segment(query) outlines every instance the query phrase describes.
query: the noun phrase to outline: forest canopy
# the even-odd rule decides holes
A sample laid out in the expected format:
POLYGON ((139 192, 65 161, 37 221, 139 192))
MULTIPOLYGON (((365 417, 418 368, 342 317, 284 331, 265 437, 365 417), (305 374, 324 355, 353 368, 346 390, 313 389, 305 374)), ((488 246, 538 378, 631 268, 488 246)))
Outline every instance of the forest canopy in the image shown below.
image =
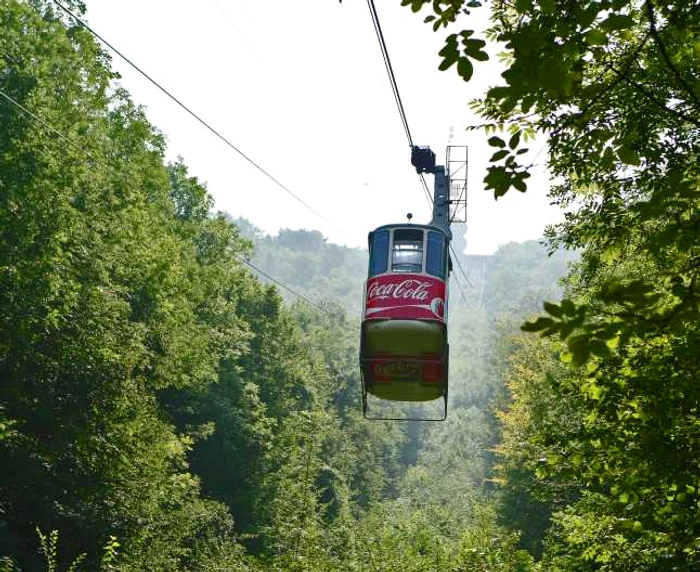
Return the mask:
MULTIPOLYGON (((0 2, 0 526, 0 570, 119 570, 474 571, 694 570, 700 560, 700 441, 698 409, 698 204, 700 125, 700 4, 690 1, 630 0, 402 1, 446 38, 440 68, 470 81, 498 45, 505 70, 501 82, 474 103, 487 144, 494 149, 483 186, 495 196, 527 191, 533 136, 547 137, 552 199, 568 216, 539 242, 503 245, 493 256, 469 257, 456 237, 455 260, 467 270, 467 294, 450 284, 450 417, 440 425, 370 423, 361 417, 358 354, 359 313, 367 252, 331 244, 318 231, 285 229, 270 237, 234 213, 218 213, 205 183, 190 175, 185 159, 166 161, 167 138, 116 80, 109 54, 89 32, 49 0, 0 2), (484 34, 470 28, 472 12, 490 8, 491 26, 484 34), (262 270, 295 292, 282 291, 262 270)), ((64 2, 83 15, 82 3, 64 2)))

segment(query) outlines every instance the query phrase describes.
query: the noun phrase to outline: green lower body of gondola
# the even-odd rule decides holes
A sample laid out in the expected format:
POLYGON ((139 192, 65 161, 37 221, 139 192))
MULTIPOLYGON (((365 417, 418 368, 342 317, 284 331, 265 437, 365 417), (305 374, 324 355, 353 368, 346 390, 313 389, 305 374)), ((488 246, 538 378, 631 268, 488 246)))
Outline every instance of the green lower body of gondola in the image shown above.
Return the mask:
POLYGON ((362 324, 361 343, 361 363, 364 391, 381 399, 396 401, 431 401, 445 396, 447 391, 447 333, 445 324, 437 321, 399 320, 367 320, 362 324))

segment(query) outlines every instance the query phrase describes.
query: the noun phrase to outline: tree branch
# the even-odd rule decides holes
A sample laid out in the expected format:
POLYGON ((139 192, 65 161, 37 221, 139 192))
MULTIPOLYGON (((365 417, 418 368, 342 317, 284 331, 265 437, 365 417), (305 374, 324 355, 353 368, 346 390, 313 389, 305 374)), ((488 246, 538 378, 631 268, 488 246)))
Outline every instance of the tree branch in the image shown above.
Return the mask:
MULTIPOLYGON (((618 76, 602 89, 576 113, 572 114, 562 125, 551 132, 550 137, 555 137, 565 129, 569 127, 579 118, 583 118, 603 96, 610 92, 613 88, 623 80, 627 72, 635 61, 640 52, 647 42, 649 35, 647 34, 627 59, 623 69, 623 75, 621 75, 613 69, 611 65, 605 63, 606 71, 613 70, 618 76)), ((605 70, 598 75, 593 83, 599 83, 605 74, 605 70)))
POLYGON ((656 22, 654 10, 651 0, 646 0, 645 5, 650 25, 650 32, 654 40, 658 47, 663 59, 674 75, 681 86, 690 96, 696 107, 700 108, 700 99, 689 84, 685 80, 681 73, 672 61, 661 39, 656 26, 656 22))
POLYGON ((673 108, 666 106, 664 102, 658 99, 650 90, 633 80, 624 72, 617 69, 610 64, 608 66, 610 70, 619 75, 629 84, 650 101, 662 109, 681 120, 692 124, 695 126, 700 128, 700 121, 673 108))

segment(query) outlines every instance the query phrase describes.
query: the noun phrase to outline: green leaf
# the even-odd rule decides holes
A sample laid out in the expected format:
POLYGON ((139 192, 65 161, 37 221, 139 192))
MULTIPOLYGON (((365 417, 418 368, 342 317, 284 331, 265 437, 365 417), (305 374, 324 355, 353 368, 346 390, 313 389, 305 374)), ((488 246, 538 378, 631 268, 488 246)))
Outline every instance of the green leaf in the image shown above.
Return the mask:
POLYGON ((502 100, 500 106, 501 110, 504 114, 508 114, 515 109, 518 103, 518 96, 512 96, 502 100))
POLYGON ((601 167, 606 169, 610 169, 614 166, 615 158, 614 152, 611 146, 607 146, 604 151, 601 160, 601 167))
POLYGON ((471 79, 474 70, 473 65, 469 59, 470 58, 463 57, 458 60, 458 73, 465 81, 469 81, 471 79))
POLYGON ((555 320, 545 317, 540 317, 533 321, 528 321, 521 325, 521 330, 525 332, 538 332, 543 330, 553 325, 555 320))
POLYGON ((581 29, 585 29, 589 27, 594 21, 599 13, 600 5, 596 3, 591 3, 581 12, 578 19, 578 23, 581 27, 581 29))
POLYGON ((592 354, 597 356, 601 358, 608 358, 611 354, 610 347, 603 341, 596 339, 592 339, 590 342, 590 350, 592 354))
POLYGON ((587 346, 583 347, 583 346, 578 348, 574 351, 572 351, 572 360, 571 362, 574 367, 579 367, 584 365, 590 358, 590 350, 587 346))
POLYGON ((585 35, 585 39, 588 44, 592 46, 602 46, 607 44, 608 38, 606 34, 602 31, 597 29, 592 29, 585 35))
POLYGON ((487 176, 483 179, 487 189, 493 189, 495 198, 505 195, 511 184, 511 178, 504 167, 492 167, 487 168, 487 176))
POLYGON ((639 166, 641 162, 638 153, 629 147, 625 146, 621 146, 618 150, 617 154, 619 158, 622 162, 626 164, 635 166, 639 166))
POLYGON ((438 69, 441 71, 445 71, 455 63, 456 63, 459 58, 459 52, 457 44, 457 38, 456 34, 452 34, 446 38, 446 43, 440 51, 439 54, 444 60, 439 64, 438 69))
POLYGON ((554 303, 545 301, 543 304, 544 310, 551 315, 555 317, 560 318, 563 316, 563 312, 560 306, 554 303))
POLYGON ((451 67, 457 60, 457 59, 456 55, 455 57, 444 57, 443 61, 439 64, 438 69, 441 71, 445 71, 451 67))
POLYGON ((490 58, 487 52, 486 52, 482 50, 478 50, 480 51, 469 52, 469 56, 473 59, 477 61, 482 61, 480 62, 488 61, 490 58))
POLYGON ((506 147, 506 144, 504 140, 496 136, 492 137, 488 139, 488 144, 493 147, 497 147, 502 148, 506 147))
POLYGON ((635 23, 631 16, 622 14, 611 14, 608 18, 601 23, 599 27, 608 32, 622 30, 629 28, 635 23))
POLYGON ((546 13, 550 13, 554 12, 555 8, 555 0, 539 0, 538 4, 542 12, 546 13))
POLYGON ((503 99, 509 96, 512 91, 510 87, 504 86, 497 86, 489 89, 486 96, 490 99, 503 99))
POLYGON ((524 173, 518 173, 512 180, 512 185, 520 192, 526 192, 527 186, 524 180, 524 173))
POLYGON ((465 50, 465 52, 469 57, 478 61, 487 61, 489 58, 488 54, 482 49, 486 44, 485 40, 477 39, 469 39, 463 36, 463 43, 465 50))
POLYGON ((499 161, 509 154, 508 150, 503 149, 494 153, 489 160, 489 162, 495 162, 499 161))
POLYGON ((508 145, 511 150, 513 150, 518 146, 520 139, 521 135, 521 131, 517 131, 510 139, 508 145))
POLYGON ((579 335, 570 339, 567 343, 569 350, 572 354, 572 365, 579 367, 585 364, 590 358, 591 353, 588 336, 584 335, 579 335))
POLYGON ((577 313, 577 309, 575 303, 570 299, 561 299, 560 307, 561 306, 563 312, 567 315, 573 316, 577 313))
MULTIPOLYGON (((592 382, 584 385, 583 390, 586 396, 590 399, 594 401, 599 401, 603 393, 602 388, 596 383, 592 382)), ((572 360, 573 365, 581 366, 585 364, 585 361, 576 365, 575 360, 572 360)))
POLYGON ((560 326, 559 333, 561 339, 564 340, 572 333, 577 326, 571 321, 563 321, 560 326))

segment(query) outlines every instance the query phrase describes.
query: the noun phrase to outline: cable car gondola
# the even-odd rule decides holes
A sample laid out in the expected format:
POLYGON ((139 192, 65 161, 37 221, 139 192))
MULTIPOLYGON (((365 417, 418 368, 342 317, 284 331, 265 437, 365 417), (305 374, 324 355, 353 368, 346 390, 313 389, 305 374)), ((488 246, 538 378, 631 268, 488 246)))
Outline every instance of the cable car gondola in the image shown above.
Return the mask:
POLYGON ((444 402, 442 417, 418 420, 444 420, 447 412, 449 350, 447 324, 448 282, 451 265, 449 247, 451 238, 448 195, 449 179, 443 166, 435 166, 435 154, 427 148, 414 147, 411 161, 419 172, 432 172, 435 176, 433 218, 428 225, 409 223, 382 225, 369 233, 369 271, 365 286, 363 319, 361 326, 360 355, 363 413, 369 419, 412 419, 408 417, 373 417, 368 410, 368 397, 373 396, 382 400, 409 402, 427 402, 442 398, 444 402))

